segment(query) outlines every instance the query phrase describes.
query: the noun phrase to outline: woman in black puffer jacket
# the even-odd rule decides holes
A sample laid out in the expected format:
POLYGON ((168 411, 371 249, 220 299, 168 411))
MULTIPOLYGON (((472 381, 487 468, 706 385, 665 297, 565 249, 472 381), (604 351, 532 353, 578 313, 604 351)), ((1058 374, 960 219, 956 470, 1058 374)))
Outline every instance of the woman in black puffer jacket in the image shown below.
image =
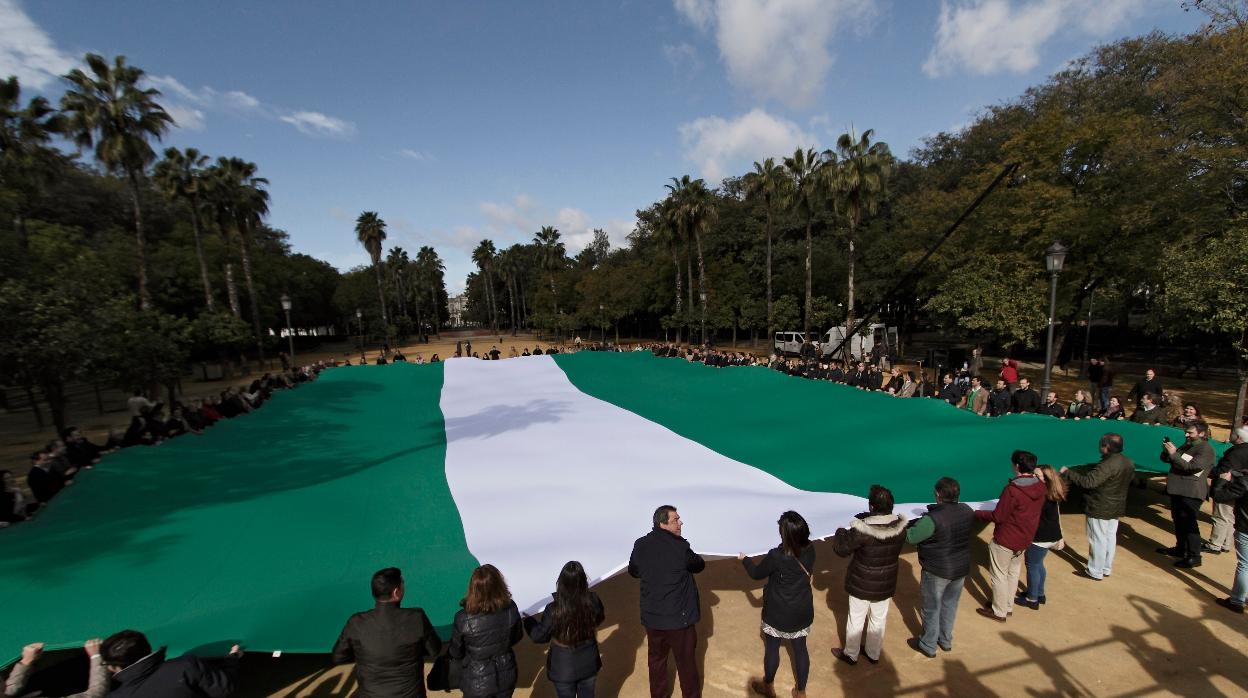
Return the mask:
POLYGON ((601 663, 595 631, 605 618, 604 607, 597 594, 589 590, 586 575, 580 562, 570 560, 561 570, 552 602, 546 606, 540 621, 531 617, 524 621, 530 638, 539 643, 552 642, 547 661, 547 676, 554 684, 558 698, 594 698, 596 679, 601 663))
POLYGON ((764 591, 762 618, 762 630, 764 638, 764 678, 750 680, 750 687, 757 694, 772 698, 776 696, 773 683, 779 664, 779 651, 782 639, 790 640, 794 658, 796 687, 793 692, 794 698, 804 698, 810 663, 806 643, 814 618, 811 572, 815 562, 815 551, 810 542, 808 523, 795 511, 785 511, 778 522, 781 545, 773 549, 756 565, 742 554, 738 556, 752 579, 769 579, 764 591))
POLYGON ((467 595, 461 603, 463 607, 455 616, 449 651, 450 656, 461 661, 460 686, 465 698, 511 698, 517 679, 517 669, 513 646, 523 637, 523 627, 518 609, 511 597, 501 573, 492 565, 487 564, 475 569, 470 578, 467 595))

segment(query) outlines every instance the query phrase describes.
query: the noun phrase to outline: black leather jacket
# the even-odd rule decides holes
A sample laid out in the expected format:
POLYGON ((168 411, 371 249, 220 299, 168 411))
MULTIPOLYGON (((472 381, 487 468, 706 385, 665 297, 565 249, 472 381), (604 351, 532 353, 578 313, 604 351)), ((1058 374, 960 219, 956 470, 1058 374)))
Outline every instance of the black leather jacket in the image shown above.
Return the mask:
POLYGON ((449 649, 450 657, 461 660, 460 687, 465 698, 492 696, 500 692, 513 689, 517 680, 517 665, 512 647, 524 636, 520 614, 513 601, 505 608, 492 614, 470 614, 462 609, 456 614, 449 649))

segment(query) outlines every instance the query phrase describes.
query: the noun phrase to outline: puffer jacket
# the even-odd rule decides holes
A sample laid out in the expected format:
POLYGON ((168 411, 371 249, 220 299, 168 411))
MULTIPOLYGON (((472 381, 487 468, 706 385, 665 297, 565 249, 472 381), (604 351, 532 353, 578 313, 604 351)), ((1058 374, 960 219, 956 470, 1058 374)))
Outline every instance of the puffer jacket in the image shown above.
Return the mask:
POLYGON ((1070 483, 1085 489, 1085 513, 1088 518, 1105 519, 1120 519, 1125 513, 1128 492, 1135 473, 1135 467, 1132 461, 1122 453, 1111 453, 1104 455, 1099 463, 1073 468, 1066 472, 1065 477, 1070 483))
POLYGON ((456 613, 448 651, 451 657, 461 660, 460 687, 465 698, 478 698, 513 689, 517 680, 516 660, 512 647, 523 637, 523 624, 517 607, 513 601, 505 608, 492 614, 469 614, 464 608, 456 613))
POLYGON ((852 557, 846 573, 845 586, 847 593, 853 597, 872 602, 889 599, 895 594, 899 563, 899 556, 905 541, 906 518, 899 514, 879 514, 863 513, 858 515, 848 529, 838 529, 831 541, 834 553, 843 557, 852 557))
POLYGON ((1015 552, 1025 551, 1033 540, 1038 527, 1045 501, 1047 490, 1043 482, 1032 475, 1023 475, 1011 479, 1002 492, 994 510, 976 510, 976 518, 995 522, 993 541, 998 544, 1015 552))

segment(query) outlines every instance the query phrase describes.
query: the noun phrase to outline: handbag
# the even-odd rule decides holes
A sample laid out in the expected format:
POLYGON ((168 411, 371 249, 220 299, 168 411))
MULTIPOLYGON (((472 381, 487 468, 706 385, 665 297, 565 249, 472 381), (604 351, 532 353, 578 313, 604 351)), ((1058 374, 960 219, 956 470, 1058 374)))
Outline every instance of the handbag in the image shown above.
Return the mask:
POLYGON ((446 692, 458 689, 460 685, 460 676, 461 664, 460 660, 450 657, 449 652, 443 651, 435 659, 426 679, 427 690, 440 690, 446 692))

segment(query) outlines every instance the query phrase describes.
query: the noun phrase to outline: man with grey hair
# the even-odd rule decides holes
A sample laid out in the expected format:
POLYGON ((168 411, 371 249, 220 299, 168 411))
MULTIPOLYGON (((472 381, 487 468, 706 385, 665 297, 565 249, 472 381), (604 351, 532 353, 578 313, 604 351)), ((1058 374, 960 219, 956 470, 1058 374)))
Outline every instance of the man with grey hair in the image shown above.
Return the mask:
POLYGON ((1111 574, 1116 548, 1116 536, 1119 519, 1124 515, 1128 492, 1135 473, 1134 463, 1123 454, 1124 443, 1121 434, 1107 433, 1100 439, 1099 446, 1101 457, 1100 462, 1076 468, 1062 467, 1060 473, 1071 484, 1085 489, 1086 534, 1089 547, 1087 568, 1075 573, 1080 576, 1099 581, 1111 574))
MULTIPOLYGON (((1214 554, 1232 551, 1234 543, 1235 504, 1215 501, 1213 503, 1213 527, 1210 540, 1201 547, 1204 552, 1214 554)), ((1241 426, 1231 431, 1230 439, 1231 447, 1225 452, 1212 471, 1210 479, 1210 485, 1224 472, 1248 472, 1248 426, 1241 426)))

